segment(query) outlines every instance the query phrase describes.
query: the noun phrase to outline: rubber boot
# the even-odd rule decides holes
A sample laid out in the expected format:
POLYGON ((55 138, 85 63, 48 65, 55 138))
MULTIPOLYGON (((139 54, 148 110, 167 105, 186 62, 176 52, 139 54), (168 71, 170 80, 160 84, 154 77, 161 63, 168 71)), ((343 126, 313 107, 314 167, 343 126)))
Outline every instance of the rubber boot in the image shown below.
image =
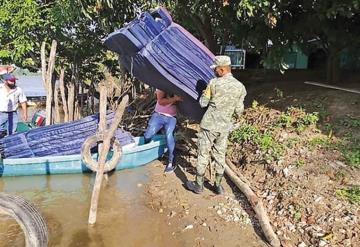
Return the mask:
POLYGON ((187 181, 186 184, 187 189, 197 194, 199 194, 203 192, 204 175, 196 175, 196 180, 194 181, 187 181))
POLYGON ((216 194, 221 195, 223 195, 225 192, 223 186, 222 187, 221 183, 223 176, 223 174, 216 174, 215 179, 214 189, 216 194))

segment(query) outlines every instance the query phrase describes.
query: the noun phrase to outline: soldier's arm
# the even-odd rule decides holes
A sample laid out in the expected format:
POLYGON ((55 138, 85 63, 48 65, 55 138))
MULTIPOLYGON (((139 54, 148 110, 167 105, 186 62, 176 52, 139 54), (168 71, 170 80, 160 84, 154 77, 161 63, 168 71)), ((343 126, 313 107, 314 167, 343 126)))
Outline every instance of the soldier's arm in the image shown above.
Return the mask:
POLYGON ((210 80, 210 81, 206 88, 203 92, 200 98, 199 102, 201 107, 203 108, 207 107, 210 101, 212 93, 212 80, 210 80))
POLYGON ((244 87, 242 90, 242 93, 240 97, 236 107, 235 110, 235 114, 239 117, 243 113, 244 109, 244 99, 247 94, 246 90, 244 87))

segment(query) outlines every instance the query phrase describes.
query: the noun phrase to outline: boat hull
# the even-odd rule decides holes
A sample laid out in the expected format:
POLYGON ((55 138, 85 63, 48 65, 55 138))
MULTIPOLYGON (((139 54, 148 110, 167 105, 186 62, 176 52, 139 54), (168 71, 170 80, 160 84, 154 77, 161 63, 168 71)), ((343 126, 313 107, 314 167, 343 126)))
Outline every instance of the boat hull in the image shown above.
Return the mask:
MULTIPOLYGON (((18 176, 41 175, 64 174, 93 172, 84 165, 84 163, 81 159, 81 154, 76 155, 58 156, 52 156, 31 158, 3 159, 0 163, 0 176, 18 176)), ((166 140, 164 136, 159 135, 154 137, 152 142, 147 144, 143 144, 144 141, 142 137, 135 137, 135 143, 123 146, 122 150, 122 154, 119 162, 115 169, 119 170, 138 167, 146 164, 162 156, 166 151, 166 140)), ((96 158, 98 154, 94 154, 94 158, 96 158)))

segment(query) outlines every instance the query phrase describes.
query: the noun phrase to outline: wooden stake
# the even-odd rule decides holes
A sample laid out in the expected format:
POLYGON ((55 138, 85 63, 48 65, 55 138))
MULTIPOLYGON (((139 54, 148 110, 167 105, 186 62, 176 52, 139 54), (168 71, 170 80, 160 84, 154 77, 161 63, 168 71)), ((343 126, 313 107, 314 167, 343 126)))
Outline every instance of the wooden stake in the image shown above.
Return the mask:
POLYGON ((46 50, 46 45, 45 40, 43 43, 42 41, 41 52, 41 61, 42 71, 42 75, 43 85, 46 91, 47 91, 46 75, 47 71, 46 58, 46 53, 45 48, 46 50))
POLYGON ((74 120, 75 106, 75 84, 73 75, 68 86, 68 100, 67 98, 69 121, 73 121, 74 120))
MULTIPOLYGON (((96 172, 96 177, 92 195, 91 204, 88 223, 91 224, 95 224, 96 222, 98 202, 99 197, 104 173, 103 173, 106 160, 110 145, 111 138, 114 136, 115 132, 119 125, 121 121, 126 106, 128 102, 128 96, 126 95, 122 100, 118 107, 112 123, 109 130, 104 134, 104 138, 103 145, 100 152, 99 162, 99 169, 97 173, 96 172)), ((105 127, 106 125, 106 108, 102 106, 100 109, 100 125, 102 125, 105 117, 105 127)), ((103 94, 103 96, 100 95, 100 105, 104 101, 102 97, 106 97, 105 90, 100 88, 100 94, 103 94)))
POLYGON ((53 73, 55 66, 55 59, 56 53, 57 43, 54 39, 52 42, 49 58, 48 67, 47 65, 46 80, 47 93, 46 106, 46 125, 50 125, 52 122, 52 112, 53 92, 53 82, 54 84, 53 77, 53 73))
POLYGON ((66 101, 65 88, 64 81, 65 73, 65 69, 62 65, 60 72, 59 84, 61 95, 63 111, 64 111, 64 122, 67 122, 69 119, 68 112, 67 99, 66 101))
POLYGON ((61 122, 60 118, 60 114, 59 97, 59 84, 55 84, 54 96, 55 112, 55 123, 59 123, 61 122))
POLYGON ((280 247, 280 241, 277 236, 274 232, 270 224, 269 219, 262 203, 262 202, 252 190, 248 184, 241 180, 229 166, 235 167, 230 160, 226 158, 225 173, 247 198, 255 212, 265 236, 271 246, 276 247, 280 247))

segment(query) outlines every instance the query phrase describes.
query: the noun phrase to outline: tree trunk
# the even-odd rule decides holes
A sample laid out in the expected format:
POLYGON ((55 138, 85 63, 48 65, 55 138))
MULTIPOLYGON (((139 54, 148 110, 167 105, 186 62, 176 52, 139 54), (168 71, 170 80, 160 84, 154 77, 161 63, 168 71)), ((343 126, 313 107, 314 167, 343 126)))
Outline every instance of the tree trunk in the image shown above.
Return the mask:
POLYGON ((226 159, 225 172, 226 174, 247 198, 256 214, 257 218, 266 238, 272 247, 280 247, 280 242, 278 236, 274 232, 271 226, 269 219, 265 210, 262 202, 252 190, 248 184, 235 173, 230 167, 235 167, 229 159, 226 159))
POLYGON ((61 95, 62 101, 62 105, 64 113, 64 122, 68 122, 69 120, 69 116, 67 102, 65 92, 65 88, 64 81, 65 71, 64 67, 62 67, 60 73, 59 84, 61 95))
POLYGON ((341 73, 340 66, 340 52, 334 49, 330 49, 329 52, 327 60, 327 72, 326 70, 327 79, 328 83, 332 83, 331 84, 339 82, 340 76, 340 71, 341 73))
POLYGON ((46 53, 45 49, 46 43, 44 42, 42 42, 41 51, 41 61, 42 71, 42 75, 43 85, 46 91, 47 91, 46 75, 47 71, 46 60, 46 53))
POLYGON ((75 90, 74 77, 72 77, 70 82, 68 86, 68 100, 67 100, 69 116, 69 121, 73 121, 74 119, 74 111, 75 103, 74 105, 75 99, 75 90))
POLYGON ((81 118, 81 109, 80 109, 78 101, 76 99, 75 103, 74 118, 74 120, 77 120, 81 118))
POLYGON ((218 48, 217 43, 215 39, 211 24, 211 19, 208 15, 204 13, 200 16, 197 14, 192 13, 191 12, 190 17, 194 25, 197 29, 201 35, 205 42, 205 44, 208 48, 208 49, 214 53, 218 53, 218 48))
POLYGON ((54 96, 55 112, 55 123, 60 123, 61 121, 60 114, 59 97, 59 93, 60 89, 59 88, 59 84, 55 84, 54 96))
POLYGON ((50 125, 52 121, 52 113, 53 93, 53 89, 54 85, 53 74, 55 66, 55 59, 56 53, 57 43, 54 39, 52 42, 49 58, 48 66, 46 76, 47 93, 46 108, 46 125, 50 125))

